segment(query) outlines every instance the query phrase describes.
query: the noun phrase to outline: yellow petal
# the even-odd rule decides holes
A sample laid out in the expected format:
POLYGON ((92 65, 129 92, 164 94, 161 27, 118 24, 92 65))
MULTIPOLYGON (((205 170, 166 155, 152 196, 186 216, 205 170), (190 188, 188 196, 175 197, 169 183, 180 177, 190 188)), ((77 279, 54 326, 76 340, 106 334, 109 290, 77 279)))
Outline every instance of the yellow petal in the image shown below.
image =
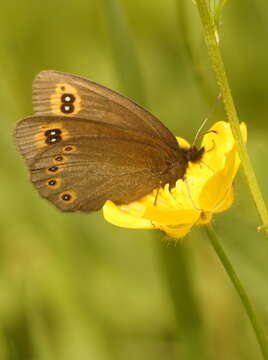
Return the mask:
MULTIPOLYGON (((216 131, 218 136, 217 145, 217 149, 213 149, 213 154, 210 160, 214 161, 216 164, 218 160, 218 167, 221 167, 223 162, 224 167, 223 169, 215 173, 205 184, 200 194, 199 205, 202 209, 217 212, 223 211, 229 208, 233 201, 233 194, 232 183, 235 176, 240 165, 240 160, 238 156, 229 123, 219 122, 214 125, 212 129, 216 131), (230 152, 225 153, 228 149, 230 152)), ((243 139, 245 142, 247 138, 247 129, 245 124, 241 122, 240 127, 243 139)), ((216 135, 212 133, 205 136, 212 137, 216 135)))
POLYGON ((172 238, 181 238, 185 236, 190 230, 192 226, 192 223, 191 225, 183 226, 159 226, 159 229, 166 233, 166 235, 167 235, 172 238))
POLYGON ((230 127, 228 123, 221 121, 215 124, 209 131, 215 131, 216 133, 212 132, 208 132, 203 138, 202 145, 205 149, 205 153, 202 160, 205 164, 215 172, 222 169, 225 163, 225 154, 232 150, 234 145, 234 141, 232 136, 230 127))
POLYGON ((223 121, 219 121, 214 124, 203 138, 202 144, 205 148, 209 145, 213 145, 213 141, 211 141, 212 139, 216 141, 217 145, 218 149, 219 147, 223 153, 228 152, 231 150, 234 144, 234 140, 231 131, 229 123, 223 121))
POLYGON ((151 219, 153 222, 157 222, 166 224, 171 225, 179 225, 192 224, 196 222, 199 217, 199 211, 195 209, 176 209, 164 210, 160 209, 156 206, 151 206, 145 210, 143 217, 147 219, 151 219))
POLYGON ((177 141, 179 145, 179 147, 187 149, 188 148, 190 148, 190 146, 189 142, 185 140, 186 139, 180 137, 176 137, 177 141))
POLYGON ((198 203, 200 208, 206 211, 213 211, 217 206, 223 202, 229 193, 231 188, 234 176, 237 169, 235 160, 236 152, 235 147, 226 157, 226 167, 223 169, 217 172, 207 181, 202 190, 200 194, 199 201, 198 203))
POLYGON ((151 229, 155 228, 150 220, 144 219, 137 216, 130 215, 129 213, 123 211, 111 201, 107 200, 103 207, 103 213, 105 220, 117 226, 127 228, 134 228, 151 229))
POLYGON ((224 211, 230 208, 234 200, 234 191, 233 187, 231 187, 229 193, 228 193, 223 201, 217 205, 213 211, 216 213, 219 213, 224 211))
MULTIPOLYGON (((204 146, 206 151, 203 157, 202 162, 215 171, 215 172, 221 169, 225 166, 225 154, 231 151, 235 144, 231 129, 229 123, 222 121, 218 121, 220 122, 215 123, 209 131, 216 131, 216 133, 210 132, 205 135, 202 142, 202 146, 204 146)), ((244 142, 246 142, 247 138, 247 128, 245 123, 241 123, 240 128, 244 142)))

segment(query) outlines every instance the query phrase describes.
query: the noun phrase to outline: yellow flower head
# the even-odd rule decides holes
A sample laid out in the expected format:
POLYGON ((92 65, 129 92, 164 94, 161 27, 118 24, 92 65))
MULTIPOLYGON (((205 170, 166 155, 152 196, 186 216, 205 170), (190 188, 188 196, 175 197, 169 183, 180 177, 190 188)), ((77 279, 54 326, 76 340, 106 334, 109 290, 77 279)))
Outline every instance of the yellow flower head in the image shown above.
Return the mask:
MULTIPOLYGON (((107 221, 115 225, 126 228, 159 229, 163 231, 170 237, 179 238, 185 236, 194 224, 205 224, 211 221, 213 213, 221 212, 229 208, 233 201, 233 181, 239 167, 240 163, 230 126, 227 122, 221 121, 214 124, 210 131, 203 138, 202 145, 206 150, 200 162, 196 163, 189 163, 185 178, 177 180, 175 187, 170 189, 167 183, 163 189, 158 190, 156 189, 144 197, 127 205, 116 205, 111 201, 106 202, 103 208, 104 217, 107 221)), ((185 139, 177 138, 180 147, 185 148, 191 147, 185 139)), ((243 122, 240 126, 245 142, 246 140, 246 127, 243 122)))

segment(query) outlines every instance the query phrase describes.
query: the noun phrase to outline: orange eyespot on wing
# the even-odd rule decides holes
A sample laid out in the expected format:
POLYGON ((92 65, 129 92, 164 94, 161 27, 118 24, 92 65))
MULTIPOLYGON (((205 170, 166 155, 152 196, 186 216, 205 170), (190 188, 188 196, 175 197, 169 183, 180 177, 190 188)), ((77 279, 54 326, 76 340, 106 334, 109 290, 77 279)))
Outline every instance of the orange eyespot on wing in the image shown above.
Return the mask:
MULTIPOLYGON (((33 160, 43 152, 56 146, 59 150, 54 155, 55 159, 61 152, 61 148, 65 147, 67 142, 73 135, 73 129, 65 123, 65 118, 56 116, 41 116, 37 117, 31 117, 23 119, 18 123, 14 132, 15 139, 18 149, 25 159, 29 166, 33 160)), ((64 158, 61 160, 55 161, 55 164, 64 162, 64 158)))
POLYGON ((53 160, 54 164, 61 164, 65 162, 67 162, 67 157, 63 155, 60 154, 60 155, 55 156, 53 160))
POLYGON ((41 148, 67 140, 71 137, 67 129, 64 128, 62 123, 58 122, 60 123, 54 123, 44 124, 40 125, 38 131, 33 137, 33 143, 37 148, 41 148))
POLYGON ((46 169, 46 173, 51 175, 54 174, 58 173, 64 170, 66 166, 64 165, 59 166, 55 166, 53 165, 46 169))
POLYGON ((52 178, 47 180, 47 185, 49 188, 54 190, 59 188, 60 187, 62 183, 62 179, 60 178, 52 178))
POLYGON ((78 84, 72 81, 71 77, 63 76, 52 71, 43 71, 36 76, 33 83, 33 90, 32 95, 34 112, 38 115, 56 115, 72 117, 80 113, 83 106, 81 95, 81 89, 78 84))
POLYGON ((77 198, 77 194, 73 191, 65 191, 59 194, 59 200, 64 203, 69 204, 74 202, 77 198))
POLYGON ((77 89, 73 86, 67 83, 58 83, 55 88, 55 90, 50 97, 51 111, 53 114, 58 115, 73 116, 81 111, 81 98, 78 93, 77 89))
POLYGON ((68 145, 63 148, 63 152, 67 153, 71 153, 76 151, 76 146, 70 145, 68 145))

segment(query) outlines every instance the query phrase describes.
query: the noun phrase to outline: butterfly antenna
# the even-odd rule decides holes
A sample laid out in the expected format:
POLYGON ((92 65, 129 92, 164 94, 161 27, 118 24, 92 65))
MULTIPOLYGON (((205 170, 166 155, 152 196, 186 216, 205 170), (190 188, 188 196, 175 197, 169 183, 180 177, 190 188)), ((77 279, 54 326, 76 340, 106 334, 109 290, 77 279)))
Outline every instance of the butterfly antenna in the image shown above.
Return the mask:
POLYGON ((221 94, 219 94, 216 99, 213 105, 209 114, 204 120, 201 125, 196 134, 194 140, 192 144, 192 146, 193 148, 196 144, 201 135, 205 135, 203 134, 201 134, 201 132, 209 119, 213 114, 215 110, 217 103, 221 98, 221 94))
POLYGON ((201 132, 206 124, 208 120, 208 118, 207 116, 204 120, 196 133, 194 140, 192 144, 192 147, 194 147, 200 136, 201 132))

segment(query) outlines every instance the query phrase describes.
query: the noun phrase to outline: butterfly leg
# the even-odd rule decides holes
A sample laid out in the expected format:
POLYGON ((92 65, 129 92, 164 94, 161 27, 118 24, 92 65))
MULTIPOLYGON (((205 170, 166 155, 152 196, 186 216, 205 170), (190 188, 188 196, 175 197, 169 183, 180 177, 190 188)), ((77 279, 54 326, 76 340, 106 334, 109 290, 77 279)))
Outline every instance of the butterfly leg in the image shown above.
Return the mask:
POLYGON ((216 140, 212 139, 213 144, 212 147, 205 151, 205 153, 211 152, 211 151, 215 149, 216 145, 215 146, 215 141, 216 140))
MULTIPOLYGON (((153 203, 153 206, 156 206, 157 204, 157 200, 159 193, 160 189, 162 186, 162 182, 161 181, 159 185, 160 185, 157 189, 156 195, 153 203)), ((151 224, 154 229, 155 227, 155 225, 151 219, 151 224)))
POLYGON ((157 187, 157 192, 155 197, 153 205, 156 206, 157 204, 157 200, 159 193, 160 189, 162 186, 162 182, 161 180, 158 189, 157 187))

